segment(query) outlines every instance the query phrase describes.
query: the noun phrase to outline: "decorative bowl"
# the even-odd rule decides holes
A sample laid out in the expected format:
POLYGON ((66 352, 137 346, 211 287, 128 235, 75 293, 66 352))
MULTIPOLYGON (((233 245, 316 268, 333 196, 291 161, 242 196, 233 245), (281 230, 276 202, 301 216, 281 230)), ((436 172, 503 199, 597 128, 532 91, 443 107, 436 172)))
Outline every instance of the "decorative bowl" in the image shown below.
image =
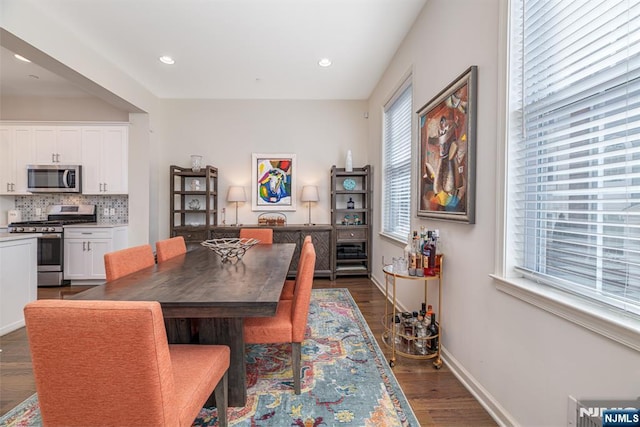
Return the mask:
POLYGON ((344 189, 348 191, 350 191, 354 190, 356 186, 356 182, 354 179, 350 178, 346 178, 343 182, 342 184, 344 189))
POLYGON ((259 242, 259 240, 251 238, 221 238, 217 239, 208 240, 201 242, 201 245, 210 249, 220 256, 222 262, 230 262, 234 260, 241 260, 247 250, 259 242))

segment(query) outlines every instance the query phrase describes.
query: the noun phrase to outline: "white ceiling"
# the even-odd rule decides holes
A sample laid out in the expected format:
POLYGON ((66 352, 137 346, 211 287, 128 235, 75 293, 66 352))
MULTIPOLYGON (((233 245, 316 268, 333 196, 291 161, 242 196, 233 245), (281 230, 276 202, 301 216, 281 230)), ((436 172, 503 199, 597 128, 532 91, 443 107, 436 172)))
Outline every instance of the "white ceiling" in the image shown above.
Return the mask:
MULTIPOLYGON (((160 98, 255 99, 367 99, 427 0, 92 0, 30 0, 81 39, 160 98), (171 55, 177 62, 169 67, 157 61, 160 55, 171 55), (329 57, 334 62, 330 68, 321 68, 316 64, 321 57, 329 57)), ((20 69, 24 64, 5 58, 4 50, 0 59, 0 89, 3 93, 33 95, 39 90, 54 90, 53 86, 65 84, 41 69, 38 80, 27 76, 36 72, 20 69)), ((74 86, 69 84, 64 90, 73 96, 74 86)))

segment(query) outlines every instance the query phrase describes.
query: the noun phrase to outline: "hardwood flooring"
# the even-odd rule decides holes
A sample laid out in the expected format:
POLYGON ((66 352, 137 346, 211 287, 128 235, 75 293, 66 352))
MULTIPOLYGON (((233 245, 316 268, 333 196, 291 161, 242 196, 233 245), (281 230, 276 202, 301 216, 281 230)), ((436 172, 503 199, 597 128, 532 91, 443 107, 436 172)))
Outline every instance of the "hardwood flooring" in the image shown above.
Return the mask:
MULTIPOLYGON (((421 426, 497 426, 495 422, 478 402, 461 384, 445 364, 440 370, 435 370, 430 360, 415 360, 397 356, 394 373, 411 405, 421 426)), ((33 378, 25 329, 22 328, 0 337, 0 414, 4 414, 35 392, 35 386, 33 378)), ((314 279, 314 288, 348 288, 388 360, 391 352, 379 341, 383 327, 380 320, 384 311, 385 297, 372 282, 365 278, 357 278, 332 280, 324 279, 314 279)), ((83 290, 87 287, 76 286, 66 287, 38 288, 39 299, 60 298, 83 290)))

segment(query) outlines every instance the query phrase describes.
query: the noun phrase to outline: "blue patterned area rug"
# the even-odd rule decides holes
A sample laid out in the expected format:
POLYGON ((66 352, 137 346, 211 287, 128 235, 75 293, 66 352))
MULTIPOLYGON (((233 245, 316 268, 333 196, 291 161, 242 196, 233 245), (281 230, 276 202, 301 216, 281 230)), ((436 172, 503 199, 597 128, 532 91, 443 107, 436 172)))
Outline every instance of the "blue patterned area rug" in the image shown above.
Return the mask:
MULTIPOLYGON (((312 295, 306 338, 302 346, 303 381, 301 395, 294 395, 290 357, 290 345, 248 345, 246 349, 248 388, 247 406, 240 408, 229 408, 229 425, 238 426, 391 426, 420 426, 408 402, 367 324, 347 289, 315 289, 312 295)), ((0 426, 41 426, 36 396, 34 395, 0 419, 0 426)), ((195 421, 194 426, 212 426, 217 424, 217 412, 215 408, 204 408, 195 421)))

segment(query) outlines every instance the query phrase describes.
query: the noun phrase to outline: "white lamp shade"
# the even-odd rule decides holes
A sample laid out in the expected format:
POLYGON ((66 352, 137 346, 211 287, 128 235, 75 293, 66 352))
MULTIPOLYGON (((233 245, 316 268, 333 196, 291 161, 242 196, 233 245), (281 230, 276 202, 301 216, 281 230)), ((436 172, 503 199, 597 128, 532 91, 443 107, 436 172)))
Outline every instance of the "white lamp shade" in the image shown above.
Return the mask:
POLYGON ((227 201, 232 202, 242 202, 246 201, 246 197, 244 189, 244 187, 238 186, 232 186, 228 188, 227 201))
POLYGON ((319 197, 318 188, 317 186, 303 186, 301 197, 301 201, 306 202, 314 202, 319 201, 319 197))

